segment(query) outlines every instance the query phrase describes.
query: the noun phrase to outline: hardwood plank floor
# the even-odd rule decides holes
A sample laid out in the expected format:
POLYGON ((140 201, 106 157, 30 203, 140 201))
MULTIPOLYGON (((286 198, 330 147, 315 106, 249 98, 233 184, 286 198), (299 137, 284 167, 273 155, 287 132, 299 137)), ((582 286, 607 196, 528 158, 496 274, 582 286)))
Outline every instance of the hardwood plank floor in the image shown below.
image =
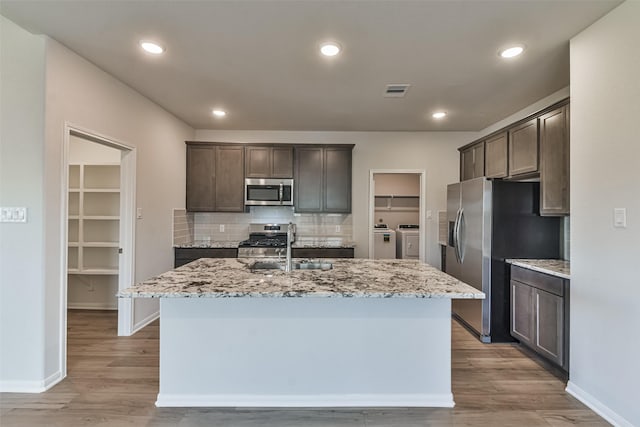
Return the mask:
POLYGON ((505 344, 483 345, 456 322, 452 322, 452 384, 456 407, 452 409, 434 408, 348 408, 341 409, 156 408, 154 404, 158 390, 158 344, 159 326, 157 321, 132 337, 116 337, 117 321, 116 312, 70 310, 68 318, 68 377, 44 394, 15 394, 5 393, 0 395, 0 426, 111 426, 116 427, 139 426, 174 426, 185 427, 208 426, 279 426, 367 426, 371 427, 464 426, 532 426, 559 427, 576 425, 592 427, 609 426, 606 422, 564 391, 565 384, 520 352, 517 345, 505 344))

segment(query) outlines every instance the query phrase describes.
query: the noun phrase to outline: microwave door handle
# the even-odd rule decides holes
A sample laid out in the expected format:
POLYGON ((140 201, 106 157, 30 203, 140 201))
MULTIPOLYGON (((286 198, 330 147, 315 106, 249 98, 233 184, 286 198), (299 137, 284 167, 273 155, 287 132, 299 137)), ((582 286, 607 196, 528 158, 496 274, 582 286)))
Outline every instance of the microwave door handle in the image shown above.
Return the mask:
POLYGON ((279 200, 280 204, 283 204, 284 190, 284 185, 281 181, 279 188, 279 200))

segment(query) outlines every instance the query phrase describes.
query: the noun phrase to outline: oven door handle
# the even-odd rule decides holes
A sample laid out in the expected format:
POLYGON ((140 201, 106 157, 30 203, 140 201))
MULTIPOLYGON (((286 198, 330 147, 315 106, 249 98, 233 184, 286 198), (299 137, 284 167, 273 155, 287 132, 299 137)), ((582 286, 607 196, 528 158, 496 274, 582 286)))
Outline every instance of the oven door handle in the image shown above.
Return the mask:
POLYGON ((279 200, 280 204, 283 204, 284 190, 284 185, 281 181, 279 188, 279 200))

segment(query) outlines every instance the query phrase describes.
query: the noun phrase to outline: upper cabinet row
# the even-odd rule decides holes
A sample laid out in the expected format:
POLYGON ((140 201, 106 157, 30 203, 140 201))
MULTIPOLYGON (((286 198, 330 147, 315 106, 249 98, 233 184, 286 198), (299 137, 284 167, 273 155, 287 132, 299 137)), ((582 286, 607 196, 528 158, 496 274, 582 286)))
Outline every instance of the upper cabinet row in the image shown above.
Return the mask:
POLYGON ((540 214, 550 216, 569 215, 569 107, 568 102, 545 111, 541 114, 495 133, 485 139, 472 143, 460 148, 460 168, 462 181, 483 176, 490 178, 499 178, 515 180, 539 178, 541 191, 540 198, 540 214))
POLYGON ((295 211, 301 213, 351 213, 351 181, 352 145, 255 145, 208 143, 203 142, 187 142, 186 189, 186 206, 188 211, 213 212, 244 212, 244 178, 294 178, 294 203, 295 211))

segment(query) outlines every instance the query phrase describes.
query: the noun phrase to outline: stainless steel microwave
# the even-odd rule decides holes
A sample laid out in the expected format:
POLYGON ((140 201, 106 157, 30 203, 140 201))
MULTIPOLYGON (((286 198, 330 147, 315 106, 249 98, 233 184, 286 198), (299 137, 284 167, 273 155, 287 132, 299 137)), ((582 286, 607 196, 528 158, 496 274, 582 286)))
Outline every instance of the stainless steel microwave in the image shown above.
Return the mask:
POLYGON ((245 205, 254 206, 293 206, 293 179, 263 179, 245 178, 245 205))

